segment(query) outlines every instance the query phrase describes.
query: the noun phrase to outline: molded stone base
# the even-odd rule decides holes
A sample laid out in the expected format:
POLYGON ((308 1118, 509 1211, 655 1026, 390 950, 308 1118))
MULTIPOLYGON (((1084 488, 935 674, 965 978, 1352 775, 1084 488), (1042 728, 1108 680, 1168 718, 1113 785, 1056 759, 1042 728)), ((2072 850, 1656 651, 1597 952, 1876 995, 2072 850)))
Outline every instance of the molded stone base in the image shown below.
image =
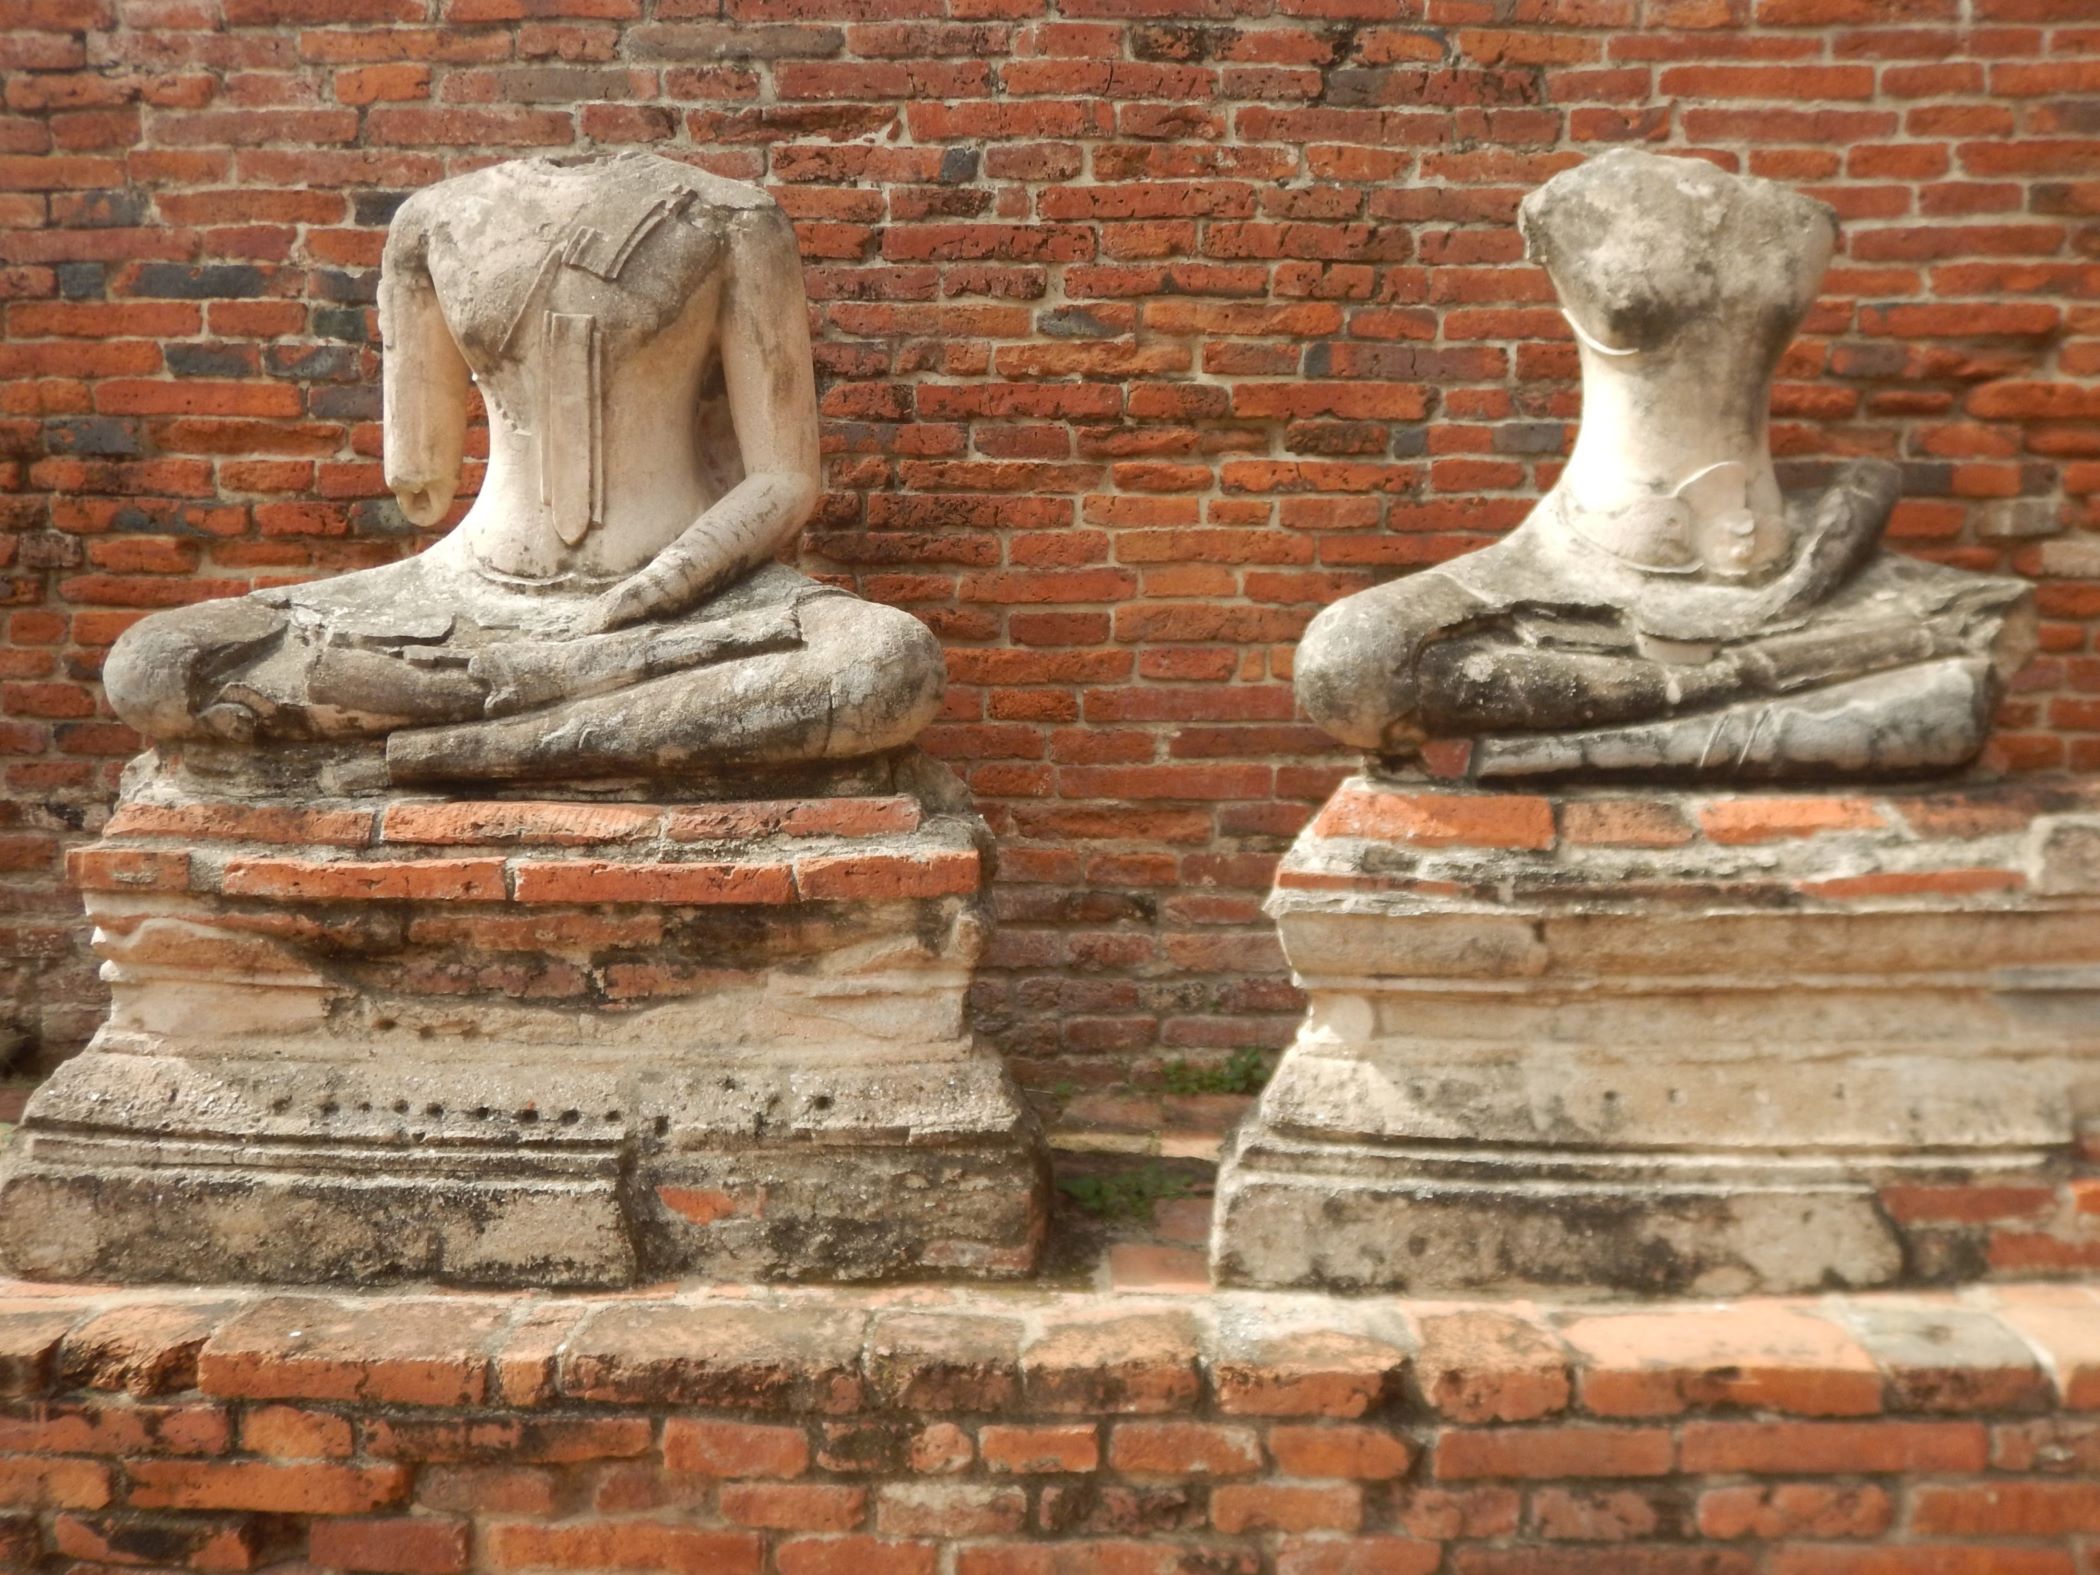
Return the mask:
POLYGON ((915 762, 903 793, 753 804, 352 801, 300 808, 139 792, 72 866, 94 919, 114 1008, 91 1049, 62 1068, 32 1099, 0 1183, 0 1254, 16 1273, 38 1278, 606 1286, 691 1275, 735 1279, 858 1279, 1030 1273, 1044 1232, 1046 1178, 1034 1122, 995 1057, 968 1034, 963 1000, 982 939, 982 827, 940 768, 915 762))
POLYGON ((402 1078, 291 1062, 214 1067, 209 1093, 183 1061, 93 1051, 63 1066, 34 1102, 1 1196, 0 1238, 17 1273, 60 1280, 371 1282, 424 1279, 475 1285, 613 1286, 692 1275, 744 1281, 1027 1274, 1040 1244, 1042 1202, 1032 1126, 996 1064, 809 1075, 834 1121, 755 1137, 760 1112, 788 1103, 779 1081, 732 1071, 746 1098, 723 1100, 720 1075, 565 1077, 562 1092, 589 1109, 544 1112, 545 1135, 519 1132, 512 1104, 493 1116, 486 1101, 544 1077, 424 1075, 402 1078), (410 1104, 408 1144, 340 1118, 346 1099, 382 1111, 410 1104), (273 1102, 300 1091, 309 1131, 263 1131, 261 1093, 273 1102), (164 1135, 146 1092, 175 1091, 185 1135, 164 1135), (502 1127, 495 1137, 439 1129, 478 1121, 502 1127), (434 1108, 459 1111, 466 1123, 429 1118, 434 1108))
MULTIPOLYGON (((1978 1250, 1945 1228, 1992 1207, 2025 1213, 2039 1234, 2076 1209, 2094 1168, 2080 1133, 2100 1117, 2100 796, 2068 786, 1866 796, 1528 795, 1453 791, 1356 779, 1344 785, 1283 862, 1269 907, 1310 1003, 1307 1020, 1228 1156, 1219 1184, 1212 1262, 1220 1283, 1442 1294, 1546 1291, 1560 1296, 1783 1293, 1963 1279, 2047 1265, 2047 1254, 1978 1250)), ((2066 1238, 2061 1269, 2090 1257, 2066 1238)))
MULTIPOLYGON (((1559 1294, 1718 1295, 1740 1285, 1781 1293, 1884 1286, 1906 1278, 1910 1246, 1861 1166, 1791 1162, 1780 1155, 1704 1159, 1624 1155, 1587 1161, 1551 1152, 1503 1153, 1293 1141, 1262 1132, 1257 1121, 1237 1139, 1220 1192, 1214 1270, 1220 1283, 1418 1292, 1534 1290, 1559 1294)), ((1921 1183, 1975 1188, 1978 1176, 1919 1167, 1921 1183)), ((2039 1179, 2023 1168, 2011 1180, 2032 1185, 2039 1179)), ((1876 1166, 1883 1179, 1900 1168, 1876 1166)))
POLYGON ((123 1166, 107 1144, 43 1145, 7 1179, 3 1204, 23 1223, 6 1231, 13 1268, 27 1277, 60 1280, 191 1283, 213 1281, 358 1284, 420 1279, 484 1285, 621 1286, 636 1279, 636 1259, 625 1230, 616 1174, 572 1182, 493 1175, 408 1180, 373 1179, 374 1168, 396 1168, 397 1156, 377 1152, 339 1156, 334 1164, 286 1155, 293 1168, 274 1170, 252 1152, 220 1166, 161 1152, 123 1166))

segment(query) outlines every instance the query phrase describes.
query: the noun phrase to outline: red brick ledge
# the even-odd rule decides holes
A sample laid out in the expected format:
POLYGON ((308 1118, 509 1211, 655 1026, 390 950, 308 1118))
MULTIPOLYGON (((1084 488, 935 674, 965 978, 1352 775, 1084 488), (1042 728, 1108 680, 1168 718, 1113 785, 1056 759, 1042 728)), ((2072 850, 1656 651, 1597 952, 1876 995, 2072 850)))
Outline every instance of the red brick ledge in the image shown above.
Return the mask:
POLYGON ((1721 885, 1809 905, 1841 908, 1875 903, 2006 904, 2100 896, 2100 781, 2000 783, 1956 789, 1762 793, 1669 790, 1496 791, 1356 777, 1338 786, 1280 866, 1275 885, 1284 892, 1403 892, 1427 898, 1519 897, 1585 899, 1604 887, 1633 900, 1710 899, 1721 885))
POLYGON ((983 880, 982 864, 965 826, 924 821, 920 804, 905 794, 868 797, 669 806, 525 801, 399 802, 390 805, 302 807, 215 802, 123 805, 99 841, 68 854, 68 880, 82 892, 189 893, 293 902, 419 901, 522 904, 780 905, 817 901, 921 900, 976 893, 983 880), (316 857, 274 849, 321 850, 316 857))
POLYGON ((2075 1575, 2100 1545, 2100 1286, 2007 1287, 1955 1297, 1862 1297, 1621 1309, 1439 1304, 1222 1293, 1175 1298, 1026 1292, 652 1292, 612 1297, 117 1292, 0 1283, 0 1569, 100 1572, 132 1567, 403 1572, 611 1570, 879 1575, 1166 1575, 1191 1569, 1285 1575, 1632 1571, 1668 1575, 2075 1575))
POLYGON ((1315 837, 1390 840, 1420 846, 1545 851, 1560 847, 1678 848, 1701 842, 1729 847, 1796 841, 1836 833, 1871 833, 1886 841, 1920 843, 1975 841, 2024 831, 2037 819, 2061 814, 2100 814, 2100 781, 1996 784, 1955 791, 1742 793, 1599 790, 1559 793, 1444 788, 1352 778, 1337 789, 1311 825, 1315 837))
POLYGON ((401 801, 382 806, 340 805, 317 807, 202 801, 162 804, 134 802, 120 806, 104 830, 107 837, 274 843, 365 848, 375 842, 416 845, 586 845, 647 840, 663 835, 680 842, 772 836, 865 836, 909 832, 919 827, 923 814, 917 800, 902 794, 801 800, 724 802, 673 806, 583 801, 401 801))

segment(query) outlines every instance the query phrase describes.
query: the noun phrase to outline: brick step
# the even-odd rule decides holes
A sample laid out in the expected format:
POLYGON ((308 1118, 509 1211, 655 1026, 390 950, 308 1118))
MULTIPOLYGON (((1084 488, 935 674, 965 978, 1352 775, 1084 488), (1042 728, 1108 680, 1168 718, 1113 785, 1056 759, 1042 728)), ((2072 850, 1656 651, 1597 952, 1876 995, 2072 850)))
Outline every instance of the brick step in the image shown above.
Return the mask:
POLYGON ((984 1575, 1202 1570, 1490 1575, 1608 1569, 1786 1575, 1957 1570, 2072 1575, 2075 1540, 2100 1534, 2100 1286, 2006 1287, 1954 1301, 1882 1296, 1595 1308, 1220 1293, 1179 1297, 1016 1291, 646 1291, 617 1296, 124 1292, 0 1282, 0 1568, 34 1570, 40 1557, 209 1569, 308 1568, 409 1572, 597 1570, 984 1575))

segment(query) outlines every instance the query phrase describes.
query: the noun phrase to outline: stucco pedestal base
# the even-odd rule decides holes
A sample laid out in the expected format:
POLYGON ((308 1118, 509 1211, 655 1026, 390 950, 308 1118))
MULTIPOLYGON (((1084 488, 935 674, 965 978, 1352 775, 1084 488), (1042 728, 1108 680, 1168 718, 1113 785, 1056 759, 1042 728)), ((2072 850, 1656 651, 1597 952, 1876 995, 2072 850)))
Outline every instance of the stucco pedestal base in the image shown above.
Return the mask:
POLYGON ((2046 1244, 2092 1183, 2090 1128, 2100 1117, 2100 805, 2089 789, 2028 787, 1847 796, 1527 795, 1452 791, 1356 779, 1342 787, 1284 860, 1269 907, 1310 1004, 1307 1020, 1230 1153, 1220 1180, 1212 1262, 1221 1284, 1413 1292, 1721 1295, 1957 1281, 2050 1262, 1967 1227, 2013 1212, 2046 1244))
POLYGON ((1045 1185, 1037 1131, 1000 1064, 969 1035, 963 1000, 982 939, 982 827, 936 766, 911 761, 892 792, 840 798, 681 805, 403 800, 294 807, 133 794, 101 841, 74 858, 115 1000, 108 1024, 30 1103, 0 1186, 0 1255, 21 1276, 106 1281, 227 1280, 609 1286, 663 1278, 849 1279, 1029 1273, 1043 1232, 1045 1185))

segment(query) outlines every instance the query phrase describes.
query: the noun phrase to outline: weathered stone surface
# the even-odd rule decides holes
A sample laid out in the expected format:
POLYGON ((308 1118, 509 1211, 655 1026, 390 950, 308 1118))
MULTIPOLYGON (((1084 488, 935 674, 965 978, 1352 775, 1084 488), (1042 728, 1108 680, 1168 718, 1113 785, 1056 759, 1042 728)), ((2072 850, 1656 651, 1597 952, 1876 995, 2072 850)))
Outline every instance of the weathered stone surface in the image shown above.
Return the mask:
POLYGON ((2054 817, 2037 823, 2032 836, 2031 873, 2038 890, 2050 894, 2100 896, 2100 815, 2054 817))
POLYGON ((2042 1287, 2007 1287, 1994 1294, 1997 1319, 2017 1333, 2042 1356, 2050 1372, 2057 1404, 2072 1410, 2100 1411, 2100 1298, 2100 1291, 2088 1286, 2042 1287))
POLYGON ((1582 794, 1517 795, 1358 779, 1345 783, 1282 863, 1270 905, 1288 958, 1311 998, 1305 1023, 1230 1152, 1220 1183, 1213 1269, 1227 1283, 1447 1292, 1722 1294, 1969 1279, 1998 1266, 2076 1265, 2082 1241, 2065 1195, 2100 1047, 2100 915, 2027 830, 2038 809, 2077 826, 2087 790, 1794 795, 1619 794, 1607 800, 1614 832, 1582 794))
POLYGON ((1280 1417, 1328 1417, 1355 1419, 1380 1415, 1402 1400, 1413 1342, 1412 1334, 1390 1308, 1369 1304, 1343 1304, 1319 1308, 1231 1308, 1221 1311, 1211 1358, 1211 1375, 1219 1409, 1229 1414, 1280 1417))
POLYGON ((1761 1307, 1753 1309, 1717 1309, 1697 1323, 1665 1314, 1610 1312, 1563 1321, 1559 1332, 1582 1366, 1581 1403, 1593 1415, 1629 1418, 1674 1415, 1691 1408, 1724 1405, 1811 1416, 1869 1416, 1883 1410, 1883 1375, 1864 1346, 1830 1321, 1797 1309, 1761 1307))
POLYGON ((0 1180, 0 1249, 16 1272, 45 1277, 599 1285, 680 1274, 743 1279, 1022 1275, 1033 1267, 1044 1227, 1045 1179, 1033 1122, 998 1062, 970 1036, 964 995, 987 928, 979 894, 986 835, 954 780, 928 761, 894 763, 886 796, 703 805, 393 801, 354 826, 335 805, 308 806, 265 821, 156 788, 126 833, 93 846, 87 894, 114 1006, 94 1046, 39 1090, 0 1180), (299 856, 243 840, 253 828, 284 836, 301 814, 341 833, 299 856))
POLYGON ((37 1397, 47 1392, 57 1376, 60 1343, 80 1317, 79 1309, 32 1300, 0 1300, 0 1398, 37 1397))
POLYGON ((489 1395, 489 1359, 508 1318, 508 1310, 495 1301, 475 1305, 433 1298, 389 1302, 382 1307, 363 1301, 289 1295, 252 1304, 220 1328, 203 1348, 198 1364, 198 1387, 208 1394, 226 1398, 388 1402, 417 1406, 476 1405, 489 1395))
POLYGON ((1479 1423, 1531 1421, 1566 1410, 1573 1397, 1569 1350, 1535 1319, 1505 1310, 1431 1313, 1420 1318, 1420 1345, 1413 1362, 1422 1397, 1437 1414, 1457 1421, 1479 1423))
POLYGON ((870 1330, 864 1361, 877 1404, 907 1412, 944 1411, 999 1412, 1014 1409, 1020 1397, 1019 1353, 1024 1328, 1018 1320, 985 1317, 963 1318, 941 1313, 895 1313, 878 1316, 870 1330))
POLYGON ((635 1260, 622 1228, 611 1156, 585 1184, 565 1183, 558 1168, 547 1181, 513 1179, 496 1168, 531 1165, 532 1156, 460 1155, 464 1166, 481 1157, 493 1174, 482 1179, 425 1180, 386 1149, 357 1150, 290 1174, 272 1174, 269 1160, 307 1161, 297 1149, 277 1156, 264 1144, 247 1144, 247 1171, 229 1175, 177 1147, 140 1145, 126 1153, 108 1139, 42 1148, 25 1132, 22 1155, 0 1194, 21 1222, 7 1227, 0 1252, 15 1272, 46 1278, 176 1282, 188 1279, 366 1283, 425 1278, 464 1283, 621 1284, 635 1277, 635 1260), (369 1179, 380 1165, 398 1173, 391 1181, 369 1179))
POLYGON ((1522 525, 1492 546, 1335 603, 1309 627, 1294 662, 1298 696, 1314 720, 1342 741, 1391 758, 1418 755, 1428 740, 1469 740, 1464 771, 1475 779, 1637 777, 1749 780, 1916 774, 1960 767, 1980 751, 1996 699, 2035 646, 2031 596, 2022 581, 1971 574, 1878 552, 1900 479, 1893 463, 1860 459, 1804 491, 1782 494, 1766 432, 1771 377, 1813 300, 1838 232, 1831 209, 1768 181, 1731 175, 1701 161, 1618 148, 1559 175, 1525 199, 1518 218, 1531 256, 1547 269, 1578 347, 1584 386, 1583 421, 1566 469, 1522 525))
POLYGON ((2010 1411, 2045 1408, 2050 1401, 2048 1381, 2031 1349, 1999 1321, 1979 1309, 1948 1304, 1910 1305, 1863 1301, 1836 1314, 1885 1374, 1889 1408, 1896 1411, 1949 1413, 1984 1409, 2010 1411))
POLYGON ((220 1300, 125 1306, 99 1316, 68 1334, 60 1354, 60 1376, 67 1387, 124 1391, 141 1397, 179 1392, 195 1386, 200 1351, 222 1320, 229 1304, 220 1300))
POLYGON ((852 1412, 862 1404, 863 1384, 859 1371, 862 1317, 853 1311, 740 1306, 642 1305, 600 1311, 570 1338, 561 1360, 562 1394, 580 1401, 740 1410, 807 1409, 823 1415, 852 1412))
POLYGON ((343 793, 409 783, 683 778, 712 766, 850 760, 906 745, 938 709, 944 670, 936 640, 915 618, 818 584, 772 561, 807 521, 821 490, 816 400, 799 259, 787 216, 761 191, 649 153, 515 160, 443 181, 402 204, 389 229, 380 283, 386 477, 405 515, 420 527, 443 522, 458 484, 471 382, 491 412, 488 471, 460 525, 420 557, 314 584, 158 612, 125 632, 103 671, 118 714, 158 745, 159 770, 181 781, 284 786, 316 780, 343 793))
POLYGON ((1199 1328, 1191 1314, 1178 1311, 1119 1314, 1112 1304, 1104 1308, 1079 1307, 1054 1315, 1021 1353, 1020 1366, 1027 1408, 1046 1413, 1158 1413, 1193 1409, 1201 1390, 1198 1366, 1199 1328))
POLYGON ((1875 1214, 1871 1192, 1861 1187, 1747 1188, 1722 1167, 1708 1178, 1665 1163, 1586 1166, 1540 1162, 1535 1156, 1394 1154, 1382 1145, 1256 1141, 1250 1133, 1227 1156, 1231 1188, 1222 1190, 1213 1272, 1222 1283, 1328 1287, 1337 1291, 1402 1290, 1415 1294, 1551 1288, 1561 1294, 1723 1294, 1731 1286, 1808 1290, 1826 1284, 1887 1284, 1903 1270, 1901 1246, 1875 1214))

